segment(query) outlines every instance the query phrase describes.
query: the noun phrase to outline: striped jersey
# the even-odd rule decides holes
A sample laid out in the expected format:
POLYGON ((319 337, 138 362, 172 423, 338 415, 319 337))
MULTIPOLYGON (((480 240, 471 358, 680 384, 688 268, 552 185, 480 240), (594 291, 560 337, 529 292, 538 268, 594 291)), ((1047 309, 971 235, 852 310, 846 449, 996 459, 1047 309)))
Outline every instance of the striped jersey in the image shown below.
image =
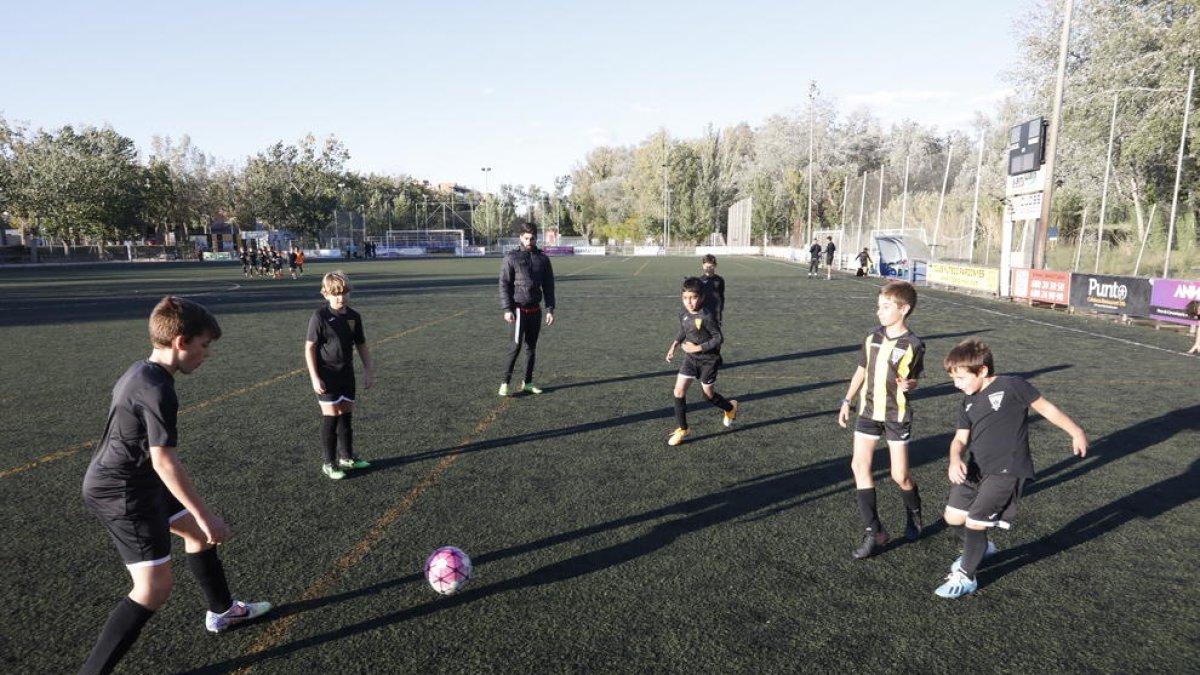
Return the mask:
POLYGON ((906 394, 898 390, 896 379, 917 379, 923 373, 924 342, 910 331, 894 338, 887 337, 885 327, 880 326, 869 334, 864 341, 857 364, 865 369, 865 380, 859 394, 859 415, 876 421, 911 422, 912 411, 906 394))

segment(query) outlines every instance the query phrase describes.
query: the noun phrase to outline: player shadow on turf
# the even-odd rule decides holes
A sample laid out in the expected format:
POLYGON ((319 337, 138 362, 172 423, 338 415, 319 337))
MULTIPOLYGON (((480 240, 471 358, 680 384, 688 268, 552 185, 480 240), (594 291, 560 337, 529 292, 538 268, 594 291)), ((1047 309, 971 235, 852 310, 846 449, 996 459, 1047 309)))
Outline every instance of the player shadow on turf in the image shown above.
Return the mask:
MULTIPOLYGON (((910 397, 914 400, 928 399, 953 394, 957 391, 951 380, 944 380, 936 384, 918 387, 910 397)), ((1074 365, 1060 364, 1026 371, 1008 372, 1001 374, 1018 376, 1027 380, 1031 380, 1041 375, 1071 369, 1074 365)), ((937 372, 938 376, 943 376, 945 372, 939 369, 937 372)))
POLYGON ((1078 517, 1055 532, 1040 539, 1009 549, 1000 549, 993 561, 987 561, 978 574, 993 582, 1026 566, 1066 552, 1136 520, 1150 520, 1200 498, 1200 459, 1194 461, 1184 472, 1126 495, 1112 502, 1078 517))
MULTIPOLYGON (((663 407, 619 416, 603 420, 596 420, 554 429, 540 429, 502 438, 479 441, 459 446, 442 448, 409 455, 372 459, 372 468, 392 468, 447 456, 487 451, 537 441, 564 437, 596 431, 608 431, 621 426, 656 420, 674 420, 673 408, 663 407)), ((844 379, 811 383, 779 388, 745 396, 738 399, 748 401, 802 393, 846 383, 844 379)), ((711 410, 712 405, 704 401, 697 401, 689 404, 689 413, 693 410, 704 412, 711 410)), ((801 419, 797 417, 779 418, 773 422, 766 421, 754 423, 750 428, 801 419)), ((836 413, 823 410, 810 415, 817 416, 836 413)), ((659 442, 655 431, 655 444, 659 442)))
MULTIPOLYGON (((194 673, 222 673, 416 619, 504 593, 566 581, 615 567, 663 549, 682 537, 719 525, 740 522, 766 509, 787 510, 845 491, 848 479, 847 460, 840 457, 735 483, 724 489, 670 505, 557 534, 473 557, 477 577, 487 564, 605 533, 640 525, 649 529, 624 541, 584 552, 537 568, 515 577, 485 585, 472 585, 457 595, 439 598, 367 620, 187 672, 194 673)), ((348 593, 278 606, 273 615, 274 621, 410 583, 425 583, 423 577, 414 574, 348 593)))
MULTIPOLYGON (((1200 498, 1200 460, 1196 460, 1184 472, 1138 490, 1076 518, 1054 533, 1009 549, 1002 549, 980 569, 980 574, 994 580, 1047 558, 1055 556, 1138 519, 1151 519, 1182 505, 1200 498)), ((1059 485, 1145 449, 1153 447, 1184 431, 1200 431, 1200 404, 1163 414, 1111 434, 1091 443, 1087 459, 1067 458, 1044 470, 1025 492, 1025 496, 1059 485)))

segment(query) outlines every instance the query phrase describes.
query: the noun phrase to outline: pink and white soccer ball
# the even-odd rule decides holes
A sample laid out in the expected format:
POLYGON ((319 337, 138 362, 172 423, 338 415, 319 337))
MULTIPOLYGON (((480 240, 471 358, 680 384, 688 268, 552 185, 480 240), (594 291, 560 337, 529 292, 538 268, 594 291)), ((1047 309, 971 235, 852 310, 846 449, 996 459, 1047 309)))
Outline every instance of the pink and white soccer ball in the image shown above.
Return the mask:
POLYGON ((473 567, 469 556, 457 547, 447 546, 436 549, 427 559, 424 568, 426 580, 435 591, 443 595, 453 595, 463 588, 471 579, 473 567))

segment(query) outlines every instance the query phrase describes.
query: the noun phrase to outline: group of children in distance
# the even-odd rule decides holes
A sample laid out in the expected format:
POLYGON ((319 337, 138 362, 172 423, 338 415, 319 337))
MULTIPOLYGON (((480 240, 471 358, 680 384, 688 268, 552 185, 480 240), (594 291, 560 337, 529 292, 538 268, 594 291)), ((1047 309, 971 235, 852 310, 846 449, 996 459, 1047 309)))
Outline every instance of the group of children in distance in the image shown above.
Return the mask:
POLYGON ((303 251, 296 247, 290 248, 286 254, 269 246, 261 250, 253 249, 247 246, 239 249, 239 259, 242 265, 242 272, 244 277, 259 277, 279 279, 283 279, 283 263, 286 258, 292 279, 298 279, 304 272, 305 257, 303 251))
MULTIPOLYGON (((934 591, 938 597, 957 598, 977 590, 976 569, 997 550, 986 534, 992 527, 1009 528, 1025 483, 1034 477, 1027 427, 1030 408, 1071 436, 1073 454, 1084 457, 1089 443, 1082 429, 1022 377, 997 375, 991 348, 976 338, 967 338, 950 350, 942 364, 957 388, 964 393, 949 454, 948 476, 951 486, 943 518, 961 541, 963 554, 954 561, 944 583, 934 591)), ((858 356, 858 363, 838 413, 838 425, 847 428, 852 403, 857 410, 851 466, 856 486, 856 499, 865 530, 864 540, 851 554, 857 560, 881 553, 892 540, 879 516, 871 462, 881 436, 887 442, 891 476, 900 489, 906 515, 904 535, 909 541, 919 539, 924 527, 919 490, 909 471, 908 446, 912 436, 912 410, 909 398, 923 372, 925 345, 907 326, 917 302, 916 288, 906 281, 890 281, 879 290, 876 312, 880 325, 866 336, 858 356)), ((715 274, 716 258, 708 254, 703 258, 704 276, 684 279, 681 292, 680 328, 665 357, 671 362, 677 347, 686 352, 673 388, 676 428, 668 438, 668 445, 678 446, 689 433, 686 415, 686 391, 691 381, 698 378, 705 398, 723 411, 723 426, 731 426, 738 412, 738 401, 726 399, 714 390, 721 359, 724 279, 715 274)))
MULTIPOLYGON (((207 507, 178 458, 176 373, 190 374, 202 365, 222 331, 214 315, 197 303, 170 295, 159 302, 149 318, 151 357, 133 364, 115 385, 106 428, 82 482, 84 502, 109 533, 132 579, 134 589, 113 608, 80 673, 110 673, 172 590, 170 534, 184 539, 188 566, 203 591, 208 607, 204 627, 214 634, 269 612, 269 603, 234 600, 215 547, 230 538, 230 527, 207 507)), ((1074 454, 1085 456, 1088 442, 1082 429, 1019 376, 997 376, 991 350, 973 337, 954 346, 942 364, 964 396, 950 449, 948 475, 952 486, 943 518, 961 539, 963 552, 935 594, 953 599, 976 591, 975 570, 996 550, 986 534, 991 527, 1008 528, 1025 482, 1034 476, 1027 435, 1027 411, 1030 407, 1071 436, 1074 454)), ((908 398, 923 370, 924 344, 906 324, 918 300, 914 286, 895 280, 880 288, 876 313, 881 325, 865 338, 856 369, 838 414, 839 425, 847 427, 852 399, 859 399, 852 465, 866 537, 852 556, 865 559, 882 551, 891 540, 878 515, 871 463, 880 436, 888 442, 893 480, 899 485, 907 516, 905 537, 916 540, 923 528, 920 495, 907 466, 912 414, 908 398)), ((322 415, 323 474, 334 480, 344 478, 345 470, 367 468, 369 463, 354 456, 351 425, 356 389, 352 354, 357 350, 364 369, 364 389, 373 386, 374 372, 360 314, 347 305, 351 286, 340 270, 323 276, 321 292, 327 303, 312 314, 306 335, 305 360, 322 415)), ((739 404, 714 391, 720 365, 725 282, 716 272, 715 256, 703 258, 704 275, 683 281, 679 330, 665 357, 671 362, 677 347, 686 352, 673 389, 676 426, 667 443, 676 447, 688 435, 686 392, 692 380, 699 379, 704 397, 721 410, 724 427, 733 425, 739 404)))

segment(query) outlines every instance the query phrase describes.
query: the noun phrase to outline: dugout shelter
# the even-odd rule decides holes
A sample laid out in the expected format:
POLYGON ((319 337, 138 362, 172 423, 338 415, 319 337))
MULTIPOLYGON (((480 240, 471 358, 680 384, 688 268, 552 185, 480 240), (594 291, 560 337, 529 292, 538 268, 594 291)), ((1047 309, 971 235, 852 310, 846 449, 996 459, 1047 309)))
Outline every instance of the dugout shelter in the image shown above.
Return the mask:
POLYGON ((901 235, 875 235, 877 255, 876 260, 881 277, 904 280, 914 284, 926 284, 927 266, 932 257, 929 248, 923 240, 915 236, 901 235))

